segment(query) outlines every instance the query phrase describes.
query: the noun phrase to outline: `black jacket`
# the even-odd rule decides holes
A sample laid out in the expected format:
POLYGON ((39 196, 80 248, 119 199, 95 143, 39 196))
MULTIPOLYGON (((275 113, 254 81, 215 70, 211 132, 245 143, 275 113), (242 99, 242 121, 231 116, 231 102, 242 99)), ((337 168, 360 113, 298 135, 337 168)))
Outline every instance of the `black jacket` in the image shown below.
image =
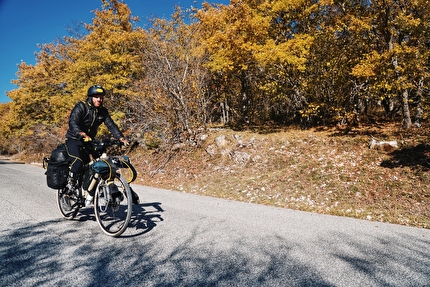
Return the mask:
POLYGON ((115 138, 118 139, 124 137, 118 127, 112 119, 109 114, 107 109, 102 106, 98 108, 94 107, 92 103, 92 98, 88 98, 86 102, 80 102, 76 104, 72 111, 70 115, 69 122, 69 127, 66 134, 66 138, 70 139, 81 140, 82 138, 79 132, 85 132, 90 138, 94 139, 97 133, 99 127, 103 122, 115 138))

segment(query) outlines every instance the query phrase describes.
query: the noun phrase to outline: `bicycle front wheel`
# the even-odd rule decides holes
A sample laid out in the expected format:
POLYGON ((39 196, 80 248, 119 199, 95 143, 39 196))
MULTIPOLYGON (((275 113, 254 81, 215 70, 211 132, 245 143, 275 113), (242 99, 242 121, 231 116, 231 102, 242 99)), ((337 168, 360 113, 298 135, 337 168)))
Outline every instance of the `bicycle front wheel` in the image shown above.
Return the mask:
POLYGON ((114 237, 118 237, 125 231, 129 224, 132 212, 132 198, 130 186, 122 175, 116 174, 113 184, 116 186, 107 185, 107 183, 103 181, 100 183, 95 193, 94 204, 94 208, 96 219, 103 232, 108 235, 114 237), (111 193, 113 189, 116 193, 111 193))

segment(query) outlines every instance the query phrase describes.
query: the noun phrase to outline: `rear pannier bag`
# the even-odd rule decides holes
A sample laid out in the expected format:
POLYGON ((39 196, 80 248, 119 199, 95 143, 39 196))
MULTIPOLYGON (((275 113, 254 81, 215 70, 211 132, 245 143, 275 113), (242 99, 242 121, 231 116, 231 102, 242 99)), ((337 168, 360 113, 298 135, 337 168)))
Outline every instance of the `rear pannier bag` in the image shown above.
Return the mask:
POLYGON ((59 144, 57 148, 52 151, 49 159, 44 159, 47 164, 46 176, 47 182, 48 187, 55 189, 60 189, 65 188, 67 184, 67 180, 69 172, 69 165, 68 156, 65 144, 59 144))

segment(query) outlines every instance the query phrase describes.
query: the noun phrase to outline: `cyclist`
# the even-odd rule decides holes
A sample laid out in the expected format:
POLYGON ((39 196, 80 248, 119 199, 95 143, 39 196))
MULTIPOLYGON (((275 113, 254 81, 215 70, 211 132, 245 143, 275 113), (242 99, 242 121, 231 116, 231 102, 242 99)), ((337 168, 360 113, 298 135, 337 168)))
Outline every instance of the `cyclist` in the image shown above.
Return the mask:
MULTIPOLYGON (((97 134, 99 126, 104 123, 114 137, 122 142, 127 146, 129 143, 110 116, 108 111, 103 105, 103 100, 106 93, 104 87, 97 85, 93 85, 88 89, 86 101, 82 101, 76 104, 71 113, 69 119, 69 126, 66 135, 66 143, 67 151, 71 159, 71 167, 67 187, 70 190, 75 189, 78 181, 82 178, 83 166, 91 160, 87 149, 83 149, 84 143, 92 140, 97 134)), ((86 206, 92 202, 94 194, 89 194, 86 199, 86 206)))

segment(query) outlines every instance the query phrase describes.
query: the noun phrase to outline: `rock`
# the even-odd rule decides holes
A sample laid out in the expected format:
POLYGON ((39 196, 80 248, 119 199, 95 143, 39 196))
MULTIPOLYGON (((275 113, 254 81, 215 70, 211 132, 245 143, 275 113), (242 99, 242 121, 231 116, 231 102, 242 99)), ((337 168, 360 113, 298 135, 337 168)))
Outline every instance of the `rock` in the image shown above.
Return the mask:
POLYGON ((227 146, 228 142, 224 135, 221 135, 216 138, 215 137, 215 142, 218 147, 222 147, 227 146))
POLYGON ((388 152, 393 152, 393 151, 398 149, 398 145, 397 141, 393 140, 394 141, 377 141, 373 136, 369 143, 369 148, 372 149, 388 152))
POLYGON ((235 151, 232 156, 234 161, 238 163, 244 164, 245 163, 249 161, 251 157, 248 153, 244 152, 235 151))

